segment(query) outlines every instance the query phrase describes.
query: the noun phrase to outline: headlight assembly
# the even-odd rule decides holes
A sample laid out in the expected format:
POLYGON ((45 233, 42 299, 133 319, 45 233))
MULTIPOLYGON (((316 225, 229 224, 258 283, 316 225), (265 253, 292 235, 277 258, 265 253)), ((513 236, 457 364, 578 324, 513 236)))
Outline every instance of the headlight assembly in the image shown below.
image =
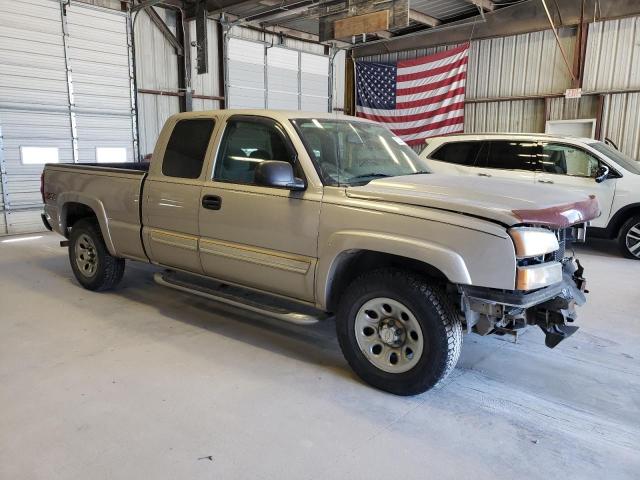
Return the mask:
POLYGON ((514 227, 508 231, 514 243, 516 255, 517 259, 536 257, 557 251, 559 248, 559 243, 554 233, 546 229, 531 227, 514 227))

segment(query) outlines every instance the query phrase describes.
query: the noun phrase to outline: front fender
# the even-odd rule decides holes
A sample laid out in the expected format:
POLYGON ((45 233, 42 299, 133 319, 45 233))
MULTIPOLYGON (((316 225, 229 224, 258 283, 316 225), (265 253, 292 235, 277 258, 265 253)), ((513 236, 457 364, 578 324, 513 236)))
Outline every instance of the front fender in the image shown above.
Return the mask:
POLYGON ((365 231, 350 230, 337 232, 331 235, 326 246, 319 259, 317 273, 317 296, 322 306, 326 306, 334 275, 344 254, 350 251, 365 250, 401 256, 423 262, 437 269, 445 275, 450 282, 461 284, 472 284, 471 276, 462 256, 445 246, 432 242, 414 238, 390 234, 365 231))
POLYGON ((66 232, 67 224, 66 226, 67 210, 70 203, 77 203, 85 205, 93 210, 97 218, 106 247, 111 255, 116 256, 116 251, 109 228, 109 222, 104 205, 99 199, 81 192, 63 192, 56 199, 58 215, 58 225, 61 232, 66 232))

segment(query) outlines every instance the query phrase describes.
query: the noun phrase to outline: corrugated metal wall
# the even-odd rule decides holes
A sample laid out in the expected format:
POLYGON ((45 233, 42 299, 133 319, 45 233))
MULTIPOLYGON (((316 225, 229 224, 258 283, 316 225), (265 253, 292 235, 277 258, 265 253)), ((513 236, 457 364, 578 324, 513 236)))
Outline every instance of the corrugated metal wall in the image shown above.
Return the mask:
POLYGON ((606 95, 604 101, 602 124, 603 135, 613 140, 621 151, 635 159, 640 159, 640 93, 624 93, 618 94, 606 95))
POLYGON ((583 88, 586 91, 602 91, 626 89, 640 89, 640 16, 592 23, 589 27, 583 88))
MULTIPOLYGON (((640 17, 627 18, 597 22, 589 24, 583 84, 583 96, 579 99, 567 99, 559 96, 572 86, 571 78, 551 30, 470 42, 466 98, 475 102, 468 102, 465 108, 465 132, 503 131, 524 131, 543 132, 546 120, 562 120, 596 118, 598 114, 599 93, 604 95, 601 129, 601 138, 608 137, 615 141, 622 151, 636 158, 640 158, 640 100, 640 17), (527 99, 508 97, 537 97, 527 99)), ((453 45, 364 57, 367 61, 390 62, 432 54, 454 46, 453 45)), ((572 66, 576 40, 576 28, 560 28, 559 34, 562 45, 572 66)))
POLYGON ((486 132, 535 132, 544 131, 545 118, 544 111, 544 100, 519 100, 492 102, 470 103, 465 106, 465 132, 473 133, 486 132))
MULTIPOLYGON (((191 79, 192 88, 196 95, 213 96, 222 96, 225 94, 221 90, 221 77, 224 73, 220 71, 219 64, 219 48, 218 31, 220 27, 219 23, 209 19, 207 23, 208 47, 208 72, 205 74, 197 74, 196 46, 190 45, 192 62, 191 79)), ((193 98, 193 110, 208 110, 220 108, 220 102, 215 100, 193 98)), ((190 32, 190 38, 195 39, 196 37, 195 20, 189 24, 190 32)))
MULTIPOLYGON (((571 84, 571 77, 565 66, 552 31, 548 30, 519 35, 471 42, 469 58, 466 94, 468 99, 480 99, 516 96, 528 96, 561 93, 571 84)), ((575 39, 575 29, 563 28, 558 33, 570 64, 572 64, 575 39)))
MULTIPOLYGON (((157 27, 152 23, 146 12, 140 10, 134 20, 136 83, 137 89, 178 92, 178 57, 174 49, 157 27)), ((156 140, 165 121, 169 116, 179 111, 179 97, 173 96, 137 93, 138 108, 139 148, 142 156, 152 153, 156 140)), ((161 8, 154 9, 174 33, 176 28, 176 16, 173 11, 161 8)))

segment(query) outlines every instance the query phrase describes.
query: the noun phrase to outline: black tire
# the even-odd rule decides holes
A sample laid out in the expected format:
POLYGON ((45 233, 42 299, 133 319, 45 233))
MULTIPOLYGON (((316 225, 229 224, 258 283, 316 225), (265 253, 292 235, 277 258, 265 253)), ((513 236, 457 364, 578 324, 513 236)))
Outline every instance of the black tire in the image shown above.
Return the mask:
MULTIPOLYGON (((436 287, 426 278, 410 273, 394 269, 384 269, 364 274, 351 283, 340 300, 336 318, 336 325, 338 340, 344 356, 355 373, 367 383, 379 389, 398 395, 406 396, 422 393, 438 385, 454 368, 458 360, 462 345, 462 324, 452 305, 442 290, 436 287), (356 337, 356 317, 365 304, 378 298, 388 298, 401 303, 410 311, 422 330, 424 348, 416 363, 407 371, 399 373, 390 373, 379 368, 370 361, 358 344, 356 337)), ((380 336, 381 329, 378 329, 376 335, 380 336)))
POLYGON ((72 226, 68 251, 70 263, 74 274, 79 283, 86 289, 94 291, 104 291, 114 288, 121 280, 123 276, 125 267, 125 260, 111 255, 107 249, 102 236, 99 225, 95 219, 81 219, 72 226), (85 271, 79 266, 76 254, 76 247, 86 235, 93 243, 92 247, 93 257, 96 261, 94 271, 89 272, 85 271))
MULTIPOLYGON (((639 249, 632 252, 628 244, 628 236, 630 233, 635 237, 636 231, 640 231, 640 215, 637 215, 630 218, 621 228, 618 238, 618 242, 621 253, 627 258, 636 260, 640 260, 640 247, 635 247, 639 249), (634 232, 630 232, 633 228, 634 232)), ((636 242, 633 238, 629 240, 632 248, 636 246, 636 242)))

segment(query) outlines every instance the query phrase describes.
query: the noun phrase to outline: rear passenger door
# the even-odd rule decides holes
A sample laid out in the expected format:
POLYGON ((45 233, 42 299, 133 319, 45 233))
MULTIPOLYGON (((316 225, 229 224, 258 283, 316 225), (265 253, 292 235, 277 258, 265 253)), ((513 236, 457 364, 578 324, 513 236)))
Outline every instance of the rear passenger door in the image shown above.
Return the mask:
POLYGON ((487 140, 486 147, 476 163, 477 170, 477 174, 481 176, 513 180, 529 183, 534 183, 540 149, 538 142, 532 141, 508 140, 487 140))
MULTIPOLYGON (((143 237, 148 256, 155 263, 197 273, 202 272, 198 249, 200 200, 200 194, 204 178, 204 164, 212 144, 211 140, 215 125, 215 119, 207 117, 179 120, 173 127, 165 148, 163 158, 156 158, 152 164, 152 168, 144 185, 143 198, 143 237)), ((162 146, 158 145, 157 150, 162 151, 162 146)))

